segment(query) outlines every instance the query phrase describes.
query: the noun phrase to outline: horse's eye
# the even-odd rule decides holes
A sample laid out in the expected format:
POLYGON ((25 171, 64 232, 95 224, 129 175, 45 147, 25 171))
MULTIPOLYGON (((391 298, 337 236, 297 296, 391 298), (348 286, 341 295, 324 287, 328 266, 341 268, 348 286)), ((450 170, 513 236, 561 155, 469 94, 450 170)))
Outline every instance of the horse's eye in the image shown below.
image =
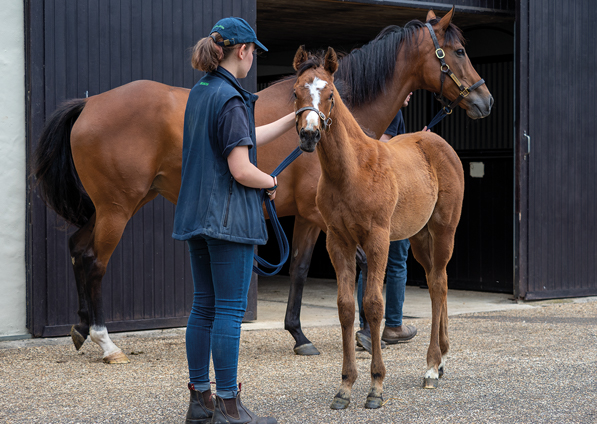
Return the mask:
POLYGON ((331 92, 329 97, 330 101, 333 97, 333 92, 331 92))
POLYGON ((293 93, 293 96, 296 100, 297 96, 295 90, 293 93))
POLYGON ((462 56, 461 57, 465 55, 465 53, 464 49, 458 49, 457 51, 456 49, 456 53, 458 56, 462 56))

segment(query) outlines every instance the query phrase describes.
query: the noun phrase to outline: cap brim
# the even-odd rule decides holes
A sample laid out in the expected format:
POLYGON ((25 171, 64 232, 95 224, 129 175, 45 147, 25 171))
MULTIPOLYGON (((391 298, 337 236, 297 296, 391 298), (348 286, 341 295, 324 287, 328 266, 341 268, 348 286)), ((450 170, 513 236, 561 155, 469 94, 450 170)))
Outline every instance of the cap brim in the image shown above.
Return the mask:
POLYGON ((265 51, 269 51, 268 50, 262 43, 260 43, 257 39, 254 43, 260 48, 265 51))

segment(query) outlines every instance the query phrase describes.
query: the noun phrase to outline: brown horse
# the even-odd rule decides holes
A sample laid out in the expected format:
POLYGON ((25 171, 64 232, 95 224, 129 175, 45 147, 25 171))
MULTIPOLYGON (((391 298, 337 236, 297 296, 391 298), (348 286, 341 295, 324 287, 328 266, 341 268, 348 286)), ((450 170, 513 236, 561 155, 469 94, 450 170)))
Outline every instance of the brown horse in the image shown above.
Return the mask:
POLYGON ((425 269, 432 305, 431 339, 427 355, 428 370, 425 375, 425 387, 434 388, 443 372, 445 358, 449 348, 447 306, 447 282, 446 266, 452 255, 455 231, 460 218, 464 191, 464 175, 462 165, 456 153, 446 141, 433 133, 421 132, 399 136, 386 143, 367 137, 338 94, 333 82, 338 65, 335 51, 330 46, 324 58, 309 56, 302 47, 297 51, 294 61, 297 77, 295 85, 297 124, 302 150, 310 152, 316 149, 322 169, 317 191, 316 203, 326 224, 327 248, 338 279, 338 310, 342 329, 343 351, 342 384, 332 404, 334 410, 348 407, 352 387, 357 377, 354 342, 355 303, 354 298, 355 272, 355 256, 358 245, 364 250, 368 263, 368 280, 363 300, 365 316, 370 326, 372 343, 371 386, 365 408, 379 408, 382 403, 382 386, 385 370, 381 353, 380 327, 383 316, 382 289, 390 241, 409 238, 414 256, 425 269))
MULTIPOLYGON (((101 282, 110 258, 120 239, 127 223, 142 206, 160 194, 172 203, 176 203, 180 186, 183 118, 189 90, 147 81, 137 81, 89 98, 72 100, 61 105, 47 122, 35 154, 35 173, 47 204, 69 222, 81 228, 70 237, 69 244, 78 293, 80 323, 72 327, 71 334, 75 347, 80 348, 88 336, 104 350, 104 361, 110 363, 128 362, 127 358, 110 339, 104 323, 101 290, 101 282)), ((440 92, 440 68, 429 32, 420 21, 412 21, 404 27, 388 27, 373 41, 343 58, 336 77, 343 80, 346 98, 359 122, 378 136, 382 134, 398 111, 408 93, 420 88, 440 92)), ((296 216, 290 268, 291 283, 285 326, 296 341, 296 354, 318 354, 317 350, 304 335, 300 326, 300 305, 313 248, 320 231, 326 227, 315 204, 316 187, 321 172, 319 162, 314 155, 302 155, 279 176, 276 205, 279 216, 296 216)), ((463 52, 460 31, 451 23, 452 11, 440 20, 430 11, 428 18, 446 52, 446 61, 463 82, 472 83, 480 78, 463 52)), ((292 111, 292 87, 295 80, 285 80, 261 91, 256 106, 256 124, 261 125, 273 121, 292 111)), ((289 131, 276 142, 259 148, 258 163, 261 169, 271 172, 298 144, 297 136, 289 131)), ((484 85, 477 96, 469 96, 460 103, 473 119, 489 115, 493 100, 484 85)), ((459 91, 455 84, 448 82, 443 87, 444 95, 450 99, 458 98, 459 91)))

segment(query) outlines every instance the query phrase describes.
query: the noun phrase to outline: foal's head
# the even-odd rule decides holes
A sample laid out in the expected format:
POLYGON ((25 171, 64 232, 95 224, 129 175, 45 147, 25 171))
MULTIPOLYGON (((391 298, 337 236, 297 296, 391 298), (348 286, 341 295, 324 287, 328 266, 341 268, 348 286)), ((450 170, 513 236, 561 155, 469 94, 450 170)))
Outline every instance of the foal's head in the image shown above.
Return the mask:
POLYGON ((300 148, 307 152, 313 152, 317 143, 321 137, 321 131, 325 131, 331 123, 330 114, 334 105, 334 94, 333 75, 339 66, 337 56, 333 48, 329 47, 324 57, 311 55, 301 46, 296 53, 293 63, 294 68, 297 72, 297 78, 294 87, 296 122, 296 127, 300 137, 300 148))

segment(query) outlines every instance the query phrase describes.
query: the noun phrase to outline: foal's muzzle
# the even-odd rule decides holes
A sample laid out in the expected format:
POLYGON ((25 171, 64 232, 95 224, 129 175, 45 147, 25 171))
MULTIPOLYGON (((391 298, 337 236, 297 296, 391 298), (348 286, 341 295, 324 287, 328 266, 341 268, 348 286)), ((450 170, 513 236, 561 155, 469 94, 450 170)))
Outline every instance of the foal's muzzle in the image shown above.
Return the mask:
POLYGON ((321 137, 321 133, 319 129, 311 130, 306 130, 305 128, 301 128, 299 132, 300 143, 299 148, 305 152, 314 152, 315 148, 321 137))

